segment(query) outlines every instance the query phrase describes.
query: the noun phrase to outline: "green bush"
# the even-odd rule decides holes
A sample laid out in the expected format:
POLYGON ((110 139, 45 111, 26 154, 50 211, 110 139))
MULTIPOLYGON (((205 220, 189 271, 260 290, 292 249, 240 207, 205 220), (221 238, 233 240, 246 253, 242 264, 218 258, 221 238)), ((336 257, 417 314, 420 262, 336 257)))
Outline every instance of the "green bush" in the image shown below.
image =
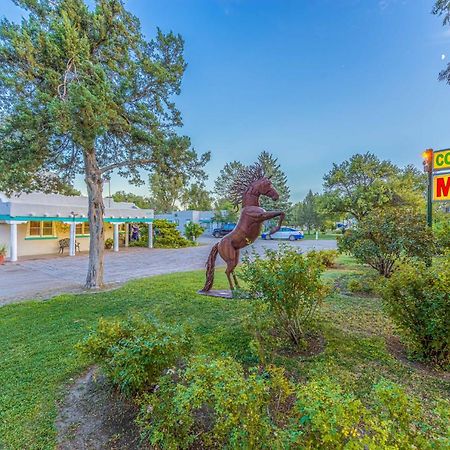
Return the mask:
POLYGON ((433 256, 435 249, 433 235, 426 225, 424 215, 416 212, 412 209, 403 207, 393 208, 376 209, 366 216, 356 224, 355 228, 346 231, 343 236, 338 238, 338 247, 340 252, 347 252, 354 256, 360 263, 367 264, 375 269, 383 276, 390 277, 394 271, 397 264, 410 258, 420 258, 428 261, 433 256))
POLYGON ((345 274, 337 278, 335 285, 345 294, 365 294, 363 295, 375 294, 378 290, 378 286, 380 283, 380 278, 379 274, 372 272, 368 273, 362 272, 364 273, 359 272, 355 273, 345 274))
POLYGON ((190 241, 182 236, 180 232, 176 229, 176 224, 162 219, 157 219, 153 222, 155 238, 154 239, 154 246, 157 248, 175 248, 186 247, 192 245, 190 241))
POLYGON ((339 254, 337 250, 311 250, 307 255, 308 257, 313 258, 317 258, 324 267, 329 268, 333 267, 336 262, 338 255, 339 254))
POLYGON ((444 367, 450 368, 450 259, 450 253, 441 258, 431 267, 419 262, 402 265, 381 290, 385 308, 397 327, 399 332, 416 356, 444 367))
POLYGON ((183 328, 175 326, 170 327, 159 324, 150 317, 141 315, 137 315, 124 319, 100 319, 96 330, 89 334, 78 346, 81 352, 91 358, 101 366, 108 378, 126 394, 138 393, 152 388, 157 380, 165 370, 174 366, 182 356, 186 356, 191 347, 191 340, 190 333, 183 328))
POLYGON ((247 376, 242 366, 231 358, 209 359, 202 356, 193 359, 186 369, 164 376, 158 382, 158 390, 146 393, 141 399, 141 411, 138 421, 146 441, 156 448, 167 449, 196 448, 215 449, 309 449, 319 450, 352 449, 408 449, 435 450, 448 448, 449 402, 442 402, 430 417, 426 417, 419 401, 410 397, 396 384, 381 379, 363 400, 347 392, 329 378, 322 378, 297 386, 287 379, 283 370, 269 365, 265 371, 250 369, 247 376))
POLYGON ((448 415, 442 411, 436 411, 437 421, 431 426, 424 422, 424 413, 418 401, 409 397, 398 385, 383 380, 375 385, 369 397, 367 405, 353 395, 345 392, 331 379, 320 379, 298 387, 296 393, 297 398, 292 416, 296 419, 290 430, 292 448, 333 450, 338 449, 441 449, 448 448, 449 440, 445 439, 448 415))
POLYGON ((255 253, 252 257, 244 257, 240 272, 241 278, 247 282, 247 291, 252 296, 268 303, 270 307, 270 311, 274 316, 278 328, 297 346, 301 345, 306 332, 314 320, 314 313, 326 295, 328 291, 321 279, 323 268, 322 262, 319 257, 305 257, 292 248, 285 246, 277 250, 266 250, 264 258, 255 253))
POLYGON ((188 222, 185 226, 185 234, 186 236, 189 240, 194 241, 204 233, 204 230, 202 226, 194 222, 188 222))
POLYGON ((210 360, 204 357, 194 359, 185 370, 180 370, 176 374, 163 377, 158 383, 159 389, 143 396, 141 412, 138 422, 151 446, 164 449, 193 448, 263 449, 281 448, 283 433, 279 426, 285 419, 286 405, 294 390, 292 385, 285 377, 282 369, 268 367, 266 372, 259 374, 252 370, 249 375, 245 376, 243 367, 231 358, 225 358, 210 360))

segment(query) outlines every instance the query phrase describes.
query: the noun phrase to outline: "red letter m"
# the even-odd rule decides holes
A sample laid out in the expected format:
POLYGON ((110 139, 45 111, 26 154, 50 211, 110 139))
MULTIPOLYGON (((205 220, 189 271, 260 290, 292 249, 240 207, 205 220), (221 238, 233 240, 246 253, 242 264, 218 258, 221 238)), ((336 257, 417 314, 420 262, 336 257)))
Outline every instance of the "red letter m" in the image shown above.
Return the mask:
POLYGON ((447 178, 441 177, 443 178, 437 178, 436 183, 436 197, 439 198, 444 197, 444 198, 449 196, 450 188, 450 177, 445 177, 447 178))

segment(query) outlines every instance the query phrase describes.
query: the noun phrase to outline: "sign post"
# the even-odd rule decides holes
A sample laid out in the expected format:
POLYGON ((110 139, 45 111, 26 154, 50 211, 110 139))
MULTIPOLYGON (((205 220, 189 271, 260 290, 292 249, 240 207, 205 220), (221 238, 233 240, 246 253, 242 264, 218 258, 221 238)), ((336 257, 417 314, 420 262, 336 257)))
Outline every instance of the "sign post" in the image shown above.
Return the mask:
POLYGON ((432 163, 433 161, 433 153, 434 153, 432 149, 428 149, 422 154, 424 161, 423 160, 424 170, 427 174, 428 178, 427 191, 427 223, 430 228, 432 227, 432 187, 433 167, 432 163))

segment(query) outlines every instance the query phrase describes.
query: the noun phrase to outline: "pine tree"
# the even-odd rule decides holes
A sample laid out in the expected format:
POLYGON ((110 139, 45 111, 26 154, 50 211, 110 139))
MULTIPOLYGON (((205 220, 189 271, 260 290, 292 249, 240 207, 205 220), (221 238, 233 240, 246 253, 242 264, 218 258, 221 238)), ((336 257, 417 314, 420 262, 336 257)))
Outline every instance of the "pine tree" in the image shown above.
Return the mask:
POLYGON ((103 284, 104 217, 103 181, 114 170, 136 184, 141 183, 139 168, 151 170, 156 166, 174 172, 195 172, 198 166, 209 158, 208 153, 200 158, 189 147, 189 138, 174 135, 174 127, 182 125, 181 118, 172 97, 180 92, 180 84, 185 68, 182 37, 171 33, 165 34, 159 30, 152 41, 145 40, 138 19, 126 11, 121 0, 96 0, 93 8, 89 8, 83 0, 16 0, 28 13, 19 26, 4 19, 0 22, 0 140, 2 144, 0 155, 0 189, 7 192, 41 190, 46 192, 59 190, 62 184, 70 183, 76 174, 84 174, 89 200, 90 245, 89 264, 86 287, 99 287, 103 284))
POLYGON ((267 210, 278 210, 287 211, 291 208, 290 195, 290 190, 287 181, 287 177, 281 168, 280 164, 278 164, 278 160, 271 154, 265 151, 263 151, 258 157, 258 162, 263 166, 266 176, 270 177, 272 183, 280 196, 278 200, 274 201, 266 197, 262 196, 260 200, 261 206, 267 210))

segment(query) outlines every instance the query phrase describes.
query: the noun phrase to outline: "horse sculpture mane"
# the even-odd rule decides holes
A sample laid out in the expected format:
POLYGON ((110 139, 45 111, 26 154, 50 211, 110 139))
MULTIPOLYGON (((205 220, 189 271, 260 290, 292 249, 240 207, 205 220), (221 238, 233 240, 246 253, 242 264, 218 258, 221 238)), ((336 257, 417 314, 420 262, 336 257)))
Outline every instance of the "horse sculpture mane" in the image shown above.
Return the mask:
POLYGON ((244 196, 245 192, 250 188, 253 183, 264 178, 265 176, 265 171, 261 163, 256 163, 250 166, 244 167, 239 171, 230 187, 229 191, 227 196, 233 205, 237 207, 242 203, 244 196))
POLYGON ((227 196, 236 207, 242 204, 242 208, 239 220, 233 231, 222 238, 220 242, 213 246, 209 255, 206 265, 206 281, 202 292, 209 292, 213 285, 215 263, 218 253, 227 264, 226 273, 231 290, 239 286, 234 270, 239 261, 240 250, 254 242, 260 234, 263 222, 279 216, 278 225, 271 230, 271 235, 279 230, 286 213, 282 211, 266 211, 259 205, 259 197, 263 195, 278 201, 279 195, 268 177, 266 177, 263 167, 259 162, 240 170, 232 184, 227 196))

